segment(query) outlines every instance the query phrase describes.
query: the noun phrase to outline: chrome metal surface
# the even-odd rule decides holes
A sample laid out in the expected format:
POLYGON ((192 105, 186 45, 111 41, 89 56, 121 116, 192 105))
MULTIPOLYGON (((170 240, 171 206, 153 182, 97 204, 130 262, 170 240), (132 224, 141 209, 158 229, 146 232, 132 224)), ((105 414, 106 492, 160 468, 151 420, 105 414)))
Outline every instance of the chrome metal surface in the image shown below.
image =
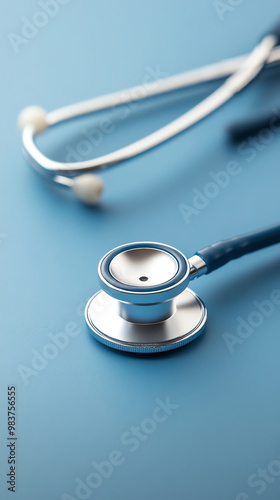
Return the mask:
POLYGON ((140 304, 136 304, 124 302, 119 301, 119 313, 122 318, 128 321, 135 323, 142 324, 157 323, 165 320, 171 316, 174 312, 174 300, 171 299, 166 301, 157 303, 140 304))
POLYGON ((110 269, 111 274, 121 283, 138 287, 143 287, 159 285, 171 280, 175 275, 178 270, 178 263, 172 255, 162 250, 149 248, 137 248, 119 253, 111 262, 110 269))
POLYGON ((182 253, 170 246, 153 242, 139 242, 125 244, 110 251, 100 261, 98 271, 102 290, 118 301, 119 315, 127 321, 144 324, 166 320, 173 314, 174 310, 173 298, 177 296, 188 286, 190 269, 188 261, 182 253))
MULTIPOLYGON (((144 305, 161 303, 172 299, 184 290, 188 286, 190 269, 188 259, 180 252, 176 249, 170 246, 154 242, 134 242, 116 247, 105 255, 99 263, 98 271, 101 287, 107 294, 122 302, 135 305, 139 304, 144 305), (143 265, 143 258, 141 264, 141 273, 137 272, 137 262, 132 260, 129 265, 133 276, 130 280, 127 272, 120 269, 118 257, 129 249, 130 254, 134 250, 145 250, 147 249, 154 250, 154 259, 156 255, 157 269, 152 271, 150 264, 150 260, 152 253, 148 253, 149 257, 146 262, 149 260, 149 268, 154 284, 147 285, 147 282, 140 282, 139 277, 150 277, 142 273, 146 272, 143 265), (120 281, 111 274, 111 264, 115 260, 118 265, 114 266, 117 276, 121 276, 132 283, 127 284, 125 281, 120 281), (158 265, 158 258, 168 262, 169 269, 168 273, 158 265), (108 275, 106 267, 104 270, 104 262, 109 262, 109 268, 110 272, 108 275), (177 255, 178 261, 181 260, 180 268, 172 255, 177 255), (112 283, 110 275, 114 278, 112 283), (133 282, 137 282, 136 287, 133 282), (181 270, 184 266, 184 272, 181 270), (175 269, 175 262, 177 267, 175 269)), ((128 254, 120 260, 127 259, 128 254)), ((134 255, 141 255, 137 253, 134 255)))
POLYGON ((141 86, 136 87, 123 91, 56 110, 47 115, 48 126, 52 126, 67 120, 113 106, 142 99, 192 85, 225 77, 231 75, 219 88, 196 106, 177 119, 153 133, 123 148, 95 159, 67 164, 51 160, 41 153, 34 142, 35 132, 32 126, 26 126, 23 131, 23 145, 26 157, 34 167, 51 176, 56 180, 55 173, 69 176, 88 171, 106 168, 140 154, 160 144, 187 129, 217 109, 230 99, 233 95, 247 85, 259 72, 267 60, 270 64, 279 62, 280 58, 279 47, 272 49, 275 44, 275 37, 269 35, 255 48, 249 56, 243 56, 212 65, 159 81, 158 85, 140 92, 141 86))
POLYGON ((207 273, 207 268, 206 264, 202 258, 198 255, 194 255, 194 256, 189 259, 188 259, 190 266, 190 279, 192 280, 197 278, 207 273))
POLYGON ((118 301, 108 296, 105 292, 100 291, 90 299, 86 307, 85 314, 86 321, 90 329, 93 336, 99 341, 109 346, 120 350, 144 353, 153 353, 175 349, 193 340, 202 333, 207 319, 207 312, 203 303, 197 295, 188 288, 174 299, 174 310, 172 315, 164 321, 150 324, 141 324, 125 320, 119 313, 118 301))

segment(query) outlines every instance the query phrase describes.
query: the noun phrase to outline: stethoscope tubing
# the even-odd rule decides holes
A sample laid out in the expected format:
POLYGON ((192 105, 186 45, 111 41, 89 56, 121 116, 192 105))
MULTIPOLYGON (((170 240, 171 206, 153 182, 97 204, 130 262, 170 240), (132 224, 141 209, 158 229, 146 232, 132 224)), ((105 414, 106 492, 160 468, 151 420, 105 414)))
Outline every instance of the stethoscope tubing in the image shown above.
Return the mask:
POLYGON ((209 274, 233 260, 237 259, 248 254, 268 247, 280 243, 280 224, 276 224, 276 225, 268 227, 249 233, 245 234, 226 240, 221 241, 211 245, 195 253, 198 256, 204 261, 205 266, 202 274, 209 274))

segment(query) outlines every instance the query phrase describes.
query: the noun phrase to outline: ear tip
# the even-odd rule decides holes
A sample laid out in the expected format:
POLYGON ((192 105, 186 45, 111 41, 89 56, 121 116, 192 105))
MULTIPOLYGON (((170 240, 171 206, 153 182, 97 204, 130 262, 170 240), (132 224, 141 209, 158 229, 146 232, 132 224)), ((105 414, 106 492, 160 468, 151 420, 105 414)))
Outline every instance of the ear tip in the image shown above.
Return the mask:
POLYGON ((31 106, 26 108, 21 111, 18 117, 18 126, 21 131, 28 125, 32 125, 37 133, 41 132, 46 129, 48 125, 46 117, 47 116, 46 111, 42 108, 38 106, 31 106))
POLYGON ((94 174, 83 174, 73 179, 73 184, 72 189, 75 194, 80 200, 89 205, 97 205, 99 201, 103 191, 104 187, 104 183, 102 179, 94 174))

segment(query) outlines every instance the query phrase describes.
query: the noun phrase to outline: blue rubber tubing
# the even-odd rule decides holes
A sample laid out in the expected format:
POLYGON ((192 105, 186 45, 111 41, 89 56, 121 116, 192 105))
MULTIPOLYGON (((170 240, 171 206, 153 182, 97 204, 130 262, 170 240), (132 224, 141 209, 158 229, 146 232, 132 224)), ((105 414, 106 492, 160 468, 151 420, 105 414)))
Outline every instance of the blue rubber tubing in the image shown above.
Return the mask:
POLYGON ((253 232, 227 240, 221 241, 197 252, 196 255, 200 256, 205 261, 207 268, 207 274, 223 266, 229 262, 245 255, 278 243, 280 243, 280 224, 274 226, 253 232))

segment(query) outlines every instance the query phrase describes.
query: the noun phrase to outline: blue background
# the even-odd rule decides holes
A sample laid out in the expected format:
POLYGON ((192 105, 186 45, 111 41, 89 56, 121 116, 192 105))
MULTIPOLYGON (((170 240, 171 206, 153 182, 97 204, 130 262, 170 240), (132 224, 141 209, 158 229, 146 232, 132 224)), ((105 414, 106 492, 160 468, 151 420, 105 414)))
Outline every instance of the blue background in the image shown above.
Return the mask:
MULTIPOLYGON (((256 309, 253 302, 268 299, 273 290, 279 288, 280 263, 278 246, 244 258, 192 284, 206 304, 210 315, 204 335, 183 349, 154 357, 144 357, 120 353, 98 343, 90 336, 83 319, 83 304, 98 290, 97 265, 103 254, 115 246, 135 240, 161 241, 176 247, 188 255, 213 242, 278 222, 280 205, 279 188, 280 133, 273 132, 267 144, 260 139, 252 161, 227 140, 225 129, 232 121, 280 106, 279 74, 263 77, 213 116, 186 133, 160 147, 103 174, 106 187, 100 208, 91 210, 47 183, 28 167, 21 153, 21 139, 16 127, 17 114, 25 105, 38 104, 49 110, 143 82, 151 67, 170 75, 249 51, 280 15, 277 0, 261 3, 242 1, 220 19, 212 1, 200 0, 195 2, 147 0, 141 2, 72 0, 15 53, 7 36, 11 32, 21 34, 23 16, 29 19, 41 8, 35 0, 5 3, 1 20, 1 206, 1 408, 0 497, 5 500, 13 495, 6 490, 7 457, 6 438, 6 386, 17 384, 18 398, 17 492, 12 497, 21 500, 59 500, 65 492, 75 498, 75 478, 85 479, 92 470, 91 462, 105 461, 112 450, 120 450, 126 461, 88 497, 99 499, 150 499, 235 500, 242 491, 251 499, 259 498, 257 490, 246 483, 250 475, 280 459, 279 336, 280 306, 230 354, 223 336, 226 331, 236 335, 238 315, 245 319, 256 309), (209 172, 224 170, 230 159, 238 162, 241 172, 187 225, 179 209, 180 204, 192 204, 193 188, 203 190, 210 179, 209 172), (122 434, 151 416, 157 400, 168 398, 179 407, 133 453, 119 441, 122 434), (40 353, 50 341, 49 335, 65 331, 71 321, 79 332, 36 376, 30 376, 25 385, 18 366, 32 367, 32 349, 40 353)), ((96 156, 140 137, 173 119, 201 99, 205 93, 182 91, 168 98, 129 108, 129 115, 121 121, 115 113, 115 132, 106 135, 94 152, 96 156)), ((65 160, 67 144, 75 149, 83 138, 82 129, 98 126, 100 115, 61 126, 40 139, 40 147, 52 157, 65 160)), ((266 483, 261 499, 279 500, 280 476, 266 483)))

